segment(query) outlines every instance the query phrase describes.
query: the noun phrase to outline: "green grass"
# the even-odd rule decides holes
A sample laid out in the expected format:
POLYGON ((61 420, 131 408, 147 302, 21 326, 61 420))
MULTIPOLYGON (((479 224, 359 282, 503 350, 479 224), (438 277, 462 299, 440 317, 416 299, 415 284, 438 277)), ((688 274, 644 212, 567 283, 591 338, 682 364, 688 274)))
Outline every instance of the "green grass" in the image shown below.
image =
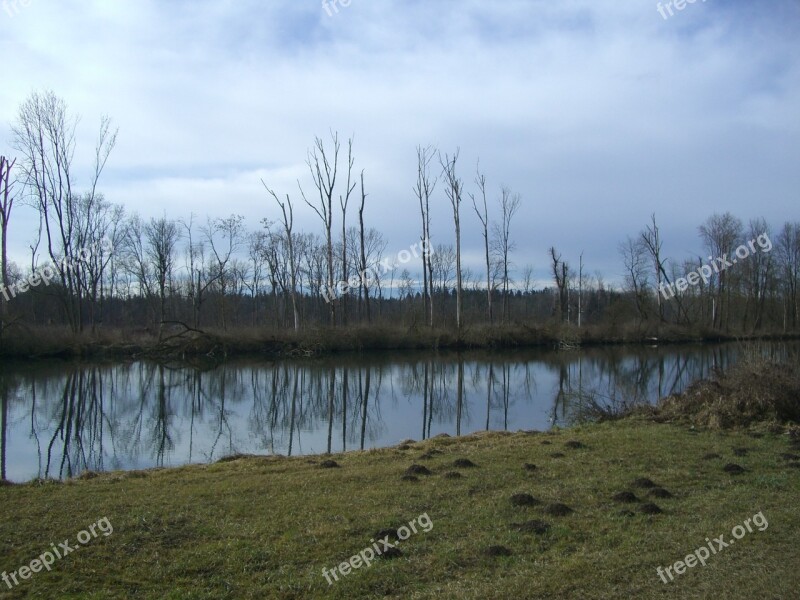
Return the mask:
POLYGON ((781 453, 800 453, 777 428, 754 435, 747 432, 697 432, 690 428, 635 418, 546 434, 483 433, 459 439, 439 438, 398 448, 332 456, 342 468, 320 469, 322 457, 248 458, 169 470, 106 474, 62 483, 35 483, 0 487, 3 517, 0 527, 0 570, 13 571, 105 516, 113 523, 114 534, 97 539, 11 590, 0 582, 0 598, 422 598, 790 598, 800 589, 800 553, 798 549, 800 470, 781 453), (329 586, 322 574, 368 546, 376 531, 405 523, 426 512, 434 524, 430 533, 419 532, 400 544, 403 557, 376 561, 329 586), (667 585, 658 578, 656 567, 672 565, 713 537, 723 534, 761 510, 769 528, 751 533, 667 585), (653 500, 665 511, 659 515, 620 516, 620 511, 637 507, 613 502, 612 495, 628 489, 644 499, 647 492, 631 486, 637 477, 648 477, 674 494, 674 498, 653 500), (547 521, 552 528, 543 535, 515 531, 510 525, 535 519, 547 521), (413 463, 427 465, 434 474, 412 482, 400 480, 405 470, 413 463), (443 478, 457 458, 470 458, 479 467, 460 470, 462 479, 443 478), (514 493, 529 493, 544 504, 530 507, 513 507, 509 500, 514 493), (547 516, 543 507, 552 501, 569 505, 575 512, 565 517, 547 516), (511 557, 489 557, 485 550, 496 544, 510 549, 511 557), (737 477, 724 472, 723 465, 735 462, 747 470, 737 477), (442 452, 427 460, 419 457, 432 447, 442 452), (575 450, 564 443, 577 439, 586 446, 575 450), (734 448, 748 448, 747 456, 734 456, 734 448), (526 471, 523 463, 535 463, 537 470, 526 471), (703 459, 710 452, 722 458, 703 459))

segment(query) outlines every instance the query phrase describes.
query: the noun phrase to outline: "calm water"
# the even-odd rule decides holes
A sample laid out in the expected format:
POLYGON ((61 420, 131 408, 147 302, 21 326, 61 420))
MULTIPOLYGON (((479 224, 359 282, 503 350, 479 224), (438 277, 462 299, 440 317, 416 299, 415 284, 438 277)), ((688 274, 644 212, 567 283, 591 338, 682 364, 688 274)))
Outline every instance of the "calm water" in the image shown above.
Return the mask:
POLYGON ((713 369, 730 367, 743 356, 755 353, 798 361, 800 342, 640 348, 606 348, 564 353, 533 350, 495 353, 433 354, 384 354, 361 357, 329 358, 307 362, 238 360, 207 368, 142 362, 105 364, 60 362, 4 364, 0 368, 0 441, 5 479, 21 482, 39 477, 68 478, 88 469, 99 471, 212 462, 235 453, 298 455, 390 446, 406 438, 421 439, 443 433, 458 435, 483 430, 543 429, 570 424, 574 409, 574 392, 593 390, 605 396, 642 398, 652 401, 683 389, 692 381, 708 375, 713 369))

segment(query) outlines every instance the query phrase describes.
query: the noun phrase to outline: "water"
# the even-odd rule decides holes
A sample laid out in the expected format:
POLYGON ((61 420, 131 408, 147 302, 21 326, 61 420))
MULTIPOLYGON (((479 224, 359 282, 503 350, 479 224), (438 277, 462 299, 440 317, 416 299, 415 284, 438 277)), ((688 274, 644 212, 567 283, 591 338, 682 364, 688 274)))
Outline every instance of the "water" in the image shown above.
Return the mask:
POLYGON ((51 361, 0 365, 0 399, 2 403, 0 446, 5 479, 20 482, 38 478, 66 478, 86 471, 127 470, 212 462, 236 453, 297 455, 391 446, 406 438, 423 439, 440 434, 463 435, 482 430, 539 430, 571 424, 576 392, 596 391, 604 397, 656 399, 683 390, 690 382, 709 375, 714 368, 728 368, 745 355, 758 354, 796 360, 800 354, 800 342, 658 347, 597 348, 571 352, 532 350, 492 353, 391 353, 327 358, 305 362, 234 360, 218 366, 161 365, 149 362, 99 363, 51 361))

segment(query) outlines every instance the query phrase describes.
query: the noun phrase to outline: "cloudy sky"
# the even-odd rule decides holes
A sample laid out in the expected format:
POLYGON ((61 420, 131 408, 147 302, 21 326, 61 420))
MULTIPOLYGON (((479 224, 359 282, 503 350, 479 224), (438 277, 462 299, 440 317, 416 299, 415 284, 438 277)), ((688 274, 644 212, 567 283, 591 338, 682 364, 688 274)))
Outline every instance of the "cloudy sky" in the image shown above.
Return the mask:
MULTIPOLYGON (((522 207, 512 226, 517 267, 534 264, 539 285, 549 283, 547 249, 554 244, 573 263, 584 250, 587 270, 617 281, 622 270, 616 247, 657 213, 668 254, 680 260, 699 251, 697 226, 714 212, 730 211, 744 220, 763 216, 777 229, 786 220, 797 221, 800 186, 800 0, 698 0, 680 10, 649 0, 357 0, 324 8, 320 0, 0 0, 0 41, 4 63, 0 91, 0 152, 12 156, 10 129, 19 106, 33 90, 53 89, 80 118, 76 166, 79 173, 89 165, 101 114, 112 116, 120 137, 100 186, 108 199, 144 216, 189 217, 244 215, 251 230, 266 216, 278 217, 259 182, 262 177, 280 193, 290 193, 300 205, 296 179, 311 188, 305 158, 316 136, 327 136, 331 129, 355 138, 356 169, 365 169, 369 200, 366 219, 388 237, 387 253, 396 253, 419 239, 419 219, 413 194, 416 145, 429 143, 449 153, 461 148, 460 172, 470 192, 478 158, 495 201, 502 183, 522 195, 522 207)), ((10 245, 13 259, 21 260, 37 229, 32 211, 21 207, 13 217, 10 245)), ((466 198, 463 211, 466 264, 479 271, 481 251, 479 225, 466 198)), ((435 244, 454 241, 450 209, 440 184, 435 200, 433 235, 435 244)), ((306 231, 321 230, 313 212, 301 204, 297 224, 306 231)))

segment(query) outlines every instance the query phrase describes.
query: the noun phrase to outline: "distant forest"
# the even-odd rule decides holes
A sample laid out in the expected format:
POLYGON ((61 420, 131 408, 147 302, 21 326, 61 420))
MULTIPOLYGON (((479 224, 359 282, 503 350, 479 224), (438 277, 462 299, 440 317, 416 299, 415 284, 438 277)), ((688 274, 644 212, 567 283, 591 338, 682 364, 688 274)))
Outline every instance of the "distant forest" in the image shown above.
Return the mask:
POLYGON ((260 328, 277 331, 372 324, 461 330, 465 326, 493 324, 546 324, 604 328, 610 335, 626 328, 655 331, 663 325, 729 333, 797 333, 800 271, 800 222, 787 222, 774 229, 762 217, 745 222, 730 213, 712 215, 697 228, 705 255, 680 261, 662 254, 663 241, 656 217, 618 245, 625 276, 622 286, 609 286, 599 274, 589 275, 583 257, 568 263, 554 247, 547 249, 552 280, 542 289, 534 289, 533 267, 514 264, 514 217, 523 199, 511 189, 501 188, 498 200, 487 188, 484 174, 459 162, 459 152, 446 153, 429 146, 417 147, 417 173, 409 173, 409 212, 419 220, 419 238, 389 253, 384 234, 369 225, 370 207, 367 174, 356 169, 353 139, 342 142, 336 133, 315 140, 307 156, 308 182, 292 190, 275 190, 264 180, 265 217, 257 230, 248 231, 240 215, 214 219, 189 216, 146 220, 105 199, 99 187, 118 134, 106 116, 101 121, 91 179, 79 185, 73 173, 77 119, 53 92, 33 93, 20 107, 12 129, 13 156, 0 156, 0 235, 2 239, 1 334, 15 327, 65 326, 75 333, 107 329, 144 330, 160 336, 164 325, 177 322, 196 329, 260 328), (14 207, 34 208, 40 224, 26 267, 8 262, 7 247, 14 207), (482 238, 468 241, 470 250, 480 249, 484 265, 478 270, 462 268, 462 219, 476 219, 481 225, 482 238), (431 205, 444 202, 452 212, 452 238, 445 240, 431 239, 431 205), (293 214, 299 205, 311 207, 319 220, 318 231, 296 231, 293 214))

